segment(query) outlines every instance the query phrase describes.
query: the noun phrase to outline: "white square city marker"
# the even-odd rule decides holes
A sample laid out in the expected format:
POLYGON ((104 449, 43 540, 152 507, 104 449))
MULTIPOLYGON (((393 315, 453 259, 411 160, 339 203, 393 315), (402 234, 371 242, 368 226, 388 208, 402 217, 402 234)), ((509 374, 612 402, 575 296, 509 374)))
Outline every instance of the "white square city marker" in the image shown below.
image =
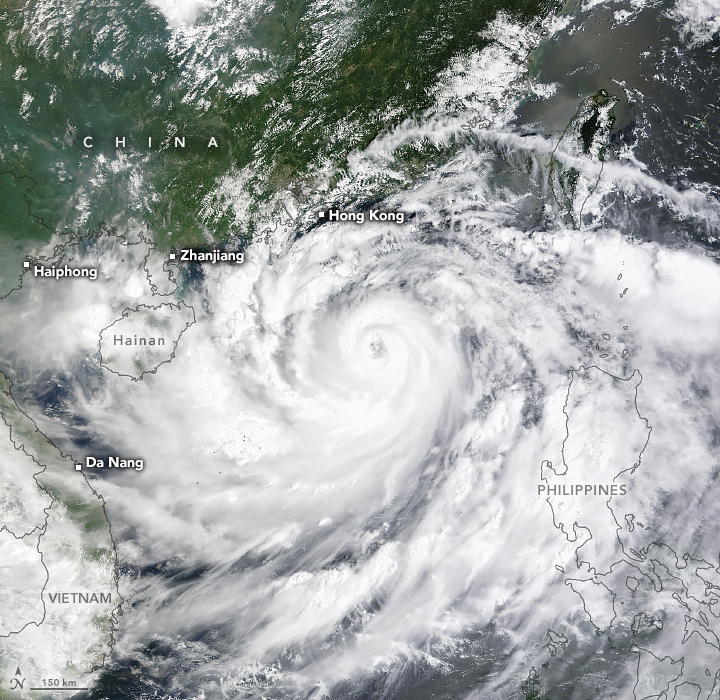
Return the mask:
POLYGON ((176 258, 176 254, 174 253, 170 253, 170 256, 169 256, 171 260, 174 260, 176 258))
POLYGON ((318 213, 318 218, 323 218, 325 217, 325 213, 326 212, 322 211, 318 213))
POLYGON ((79 471, 82 469, 82 463, 76 463, 75 468, 78 472, 79 471))
POLYGON ((24 268, 29 268, 30 266, 30 262, 28 261, 23 262, 24 268))

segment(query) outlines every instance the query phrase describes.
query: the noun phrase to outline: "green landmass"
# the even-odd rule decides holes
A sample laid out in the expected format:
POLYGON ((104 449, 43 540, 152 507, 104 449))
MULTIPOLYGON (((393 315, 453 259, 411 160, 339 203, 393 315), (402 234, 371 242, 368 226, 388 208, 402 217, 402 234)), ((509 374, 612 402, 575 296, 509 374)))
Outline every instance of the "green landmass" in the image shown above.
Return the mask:
MULTIPOLYGON (((596 161, 603 162, 607 154, 607 148, 616 120, 614 108, 619 99, 601 88, 598 92, 583 99, 573 117, 564 130, 560 138, 560 144, 571 155, 584 156, 596 161)), ((564 215, 566 222, 576 228, 581 227, 582 202, 578 202, 578 192, 582 174, 578 169, 564 165, 553 154, 550 158, 549 169, 550 180, 554 197, 564 215)), ((596 183, 590 187, 590 191, 595 188, 596 183)))
MULTIPOLYGON (((534 667, 529 672, 528 676, 521 686, 521 690, 526 700, 540 700, 541 696, 540 687, 540 678, 534 667)), ((550 700, 550 698, 544 698, 544 700, 550 700)))
POLYGON ((38 217, 32 213, 32 192, 37 183, 29 176, 19 176, 10 171, 0 172, 0 298, 6 295, 18 284, 26 251, 27 242, 34 242, 40 240, 49 240, 53 228, 48 226, 38 217))
MULTIPOLYGON (((67 13, 44 5, 43 22, 29 20, 38 1, 16 2, 0 1, 0 170, 33 179, 34 186, 25 190, 16 182, 8 190, 9 216, 0 227, 0 249, 6 240, 44 241, 50 228, 86 235, 119 215, 139 221, 153 232, 160 248, 222 242, 233 236, 249 237, 256 233, 258 212, 280 191, 291 190, 301 198, 317 169, 328 164, 341 170, 351 150, 365 147, 380 134, 431 106, 437 76, 455 56, 483 48, 489 40, 479 36, 500 10, 526 23, 556 7, 555 0, 392 0, 317 12, 317 5, 306 0, 280 0, 243 19, 230 38, 211 33, 210 51, 226 52, 228 59, 192 96, 179 57, 170 53, 171 33, 160 13, 142 0, 83 0, 67 13), (209 200, 219 178, 229 172, 240 173, 245 167, 254 174, 245 185, 250 197, 244 221, 236 221, 228 199, 209 200), (109 160, 116 159, 115 136, 127 138, 125 169, 102 168, 93 158, 100 152, 109 160), (353 25, 346 36, 330 42, 344 21, 353 25), (187 147, 174 149, 174 135, 186 136, 187 147), (235 86, 255 80, 255 89, 243 92, 235 86), (132 176, 143 175, 141 192, 132 186, 132 176), (81 144, 86 135, 94 138, 92 151, 81 144), (208 148, 208 137, 217 137, 220 149, 208 148), (23 218, 19 213, 28 202, 33 216, 23 218), (325 40, 328 52, 316 49, 325 40)), ((401 171, 414 176, 444 156, 435 145, 420 143, 395 152, 401 171)), ((366 182, 369 200, 383 197, 392 182, 366 182)))

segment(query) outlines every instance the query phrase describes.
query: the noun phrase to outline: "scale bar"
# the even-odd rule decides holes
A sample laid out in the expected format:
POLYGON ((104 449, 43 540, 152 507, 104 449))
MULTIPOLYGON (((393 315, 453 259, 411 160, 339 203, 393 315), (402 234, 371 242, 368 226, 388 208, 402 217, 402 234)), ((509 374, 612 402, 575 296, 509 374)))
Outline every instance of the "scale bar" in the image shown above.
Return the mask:
POLYGON ((89 690, 89 687, 51 687, 30 687, 29 690, 36 690, 67 691, 89 690))

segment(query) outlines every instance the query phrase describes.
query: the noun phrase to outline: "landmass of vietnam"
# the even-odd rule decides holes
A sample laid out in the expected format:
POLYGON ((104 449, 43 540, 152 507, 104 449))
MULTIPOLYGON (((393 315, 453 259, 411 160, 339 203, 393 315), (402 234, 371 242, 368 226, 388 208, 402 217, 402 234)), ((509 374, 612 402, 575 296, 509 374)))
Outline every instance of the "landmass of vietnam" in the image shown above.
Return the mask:
POLYGON ((61 675, 68 680, 75 680, 101 666, 110 652, 120 602, 117 589, 114 546, 101 500, 85 480, 77 477, 71 459, 63 454, 40 432, 35 424, 16 404, 10 392, 11 382, 0 373, 0 572, 0 677, 9 677, 19 666, 29 679, 61 675), (69 591, 83 592, 74 597, 69 591))

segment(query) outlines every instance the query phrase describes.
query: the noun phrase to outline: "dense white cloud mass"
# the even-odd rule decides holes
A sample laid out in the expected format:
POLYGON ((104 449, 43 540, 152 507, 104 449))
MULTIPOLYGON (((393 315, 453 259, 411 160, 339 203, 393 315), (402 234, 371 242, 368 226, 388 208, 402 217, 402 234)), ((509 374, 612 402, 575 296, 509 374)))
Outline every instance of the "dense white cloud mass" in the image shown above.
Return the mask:
POLYGON ((149 0, 150 5, 158 8, 163 13, 169 25, 179 25, 186 24, 190 25, 195 22, 202 11, 204 3, 200 0, 149 0))
MULTIPOLYGON (((627 637, 637 614, 654 612, 653 581, 673 579, 650 561, 674 570, 666 546, 716 565, 720 544, 710 524, 717 516, 716 460, 720 271, 701 251, 630 241, 611 229, 566 230, 560 225, 529 235, 513 225, 526 199, 494 185, 490 173, 499 137, 479 134, 493 148, 468 148, 434 176, 386 205, 416 215, 407 226, 326 224, 306 230, 303 236, 252 246, 243 267, 205 266, 201 279, 182 278, 176 294, 154 296, 143 267, 148 245, 139 239, 102 238, 83 255, 102 270, 98 280, 37 281, 29 273, 0 309, 3 357, 32 371, 49 367, 68 376, 72 408, 89 424, 89 436, 111 453, 145 458, 144 471, 97 475, 95 485, 106 499, 124 573, 119 586, 132 605, 124 616, 115 653, 131 655, 153 640, 172 646, 176 682, 226 696, 276 687, 298 695, 385 670, 385 688, 414 666, 441 670, 460 654, 469 630, 484 630, 504 658, 483 686, 483 697, 501 697, 545 657, 548 627, 582 649, 592 646, 591 625, 627 637), (180 299, 193 307, 198 321, 182 334, 174 360, 136 382, 99 368, 98 335, 128 307, 180 299), (624 484, 626 496, 562 498, 538 496, 539 484, 624 484)), ((605 169, 603 187, 639 196, 658 196, 668 210, 715 224, 718 208, 696 192, 678 193, 627 166, 605 169)), ((652 648, 682 657, 683 608, 673 597, 662 597, 664 627, 652 648)), ((547 145, 540 137, 521 140, 540 180, 547 145)), ((686 661, 683 679, 712 686, 715 679, 686 661)), ((606 680, 627 671, 628 661, 603 672, 606 680)), ((596 165, 576 157, 572 163, 594 174, 596 165)), ((157 251, 146 265, 162 275, 157 251)))
POLYGON ((720 2, 716 0, 678 0, 669 12, 670 16, 678 22, 681 31, 690 44, 698 44, 708 42, 720 31, 720 2))

